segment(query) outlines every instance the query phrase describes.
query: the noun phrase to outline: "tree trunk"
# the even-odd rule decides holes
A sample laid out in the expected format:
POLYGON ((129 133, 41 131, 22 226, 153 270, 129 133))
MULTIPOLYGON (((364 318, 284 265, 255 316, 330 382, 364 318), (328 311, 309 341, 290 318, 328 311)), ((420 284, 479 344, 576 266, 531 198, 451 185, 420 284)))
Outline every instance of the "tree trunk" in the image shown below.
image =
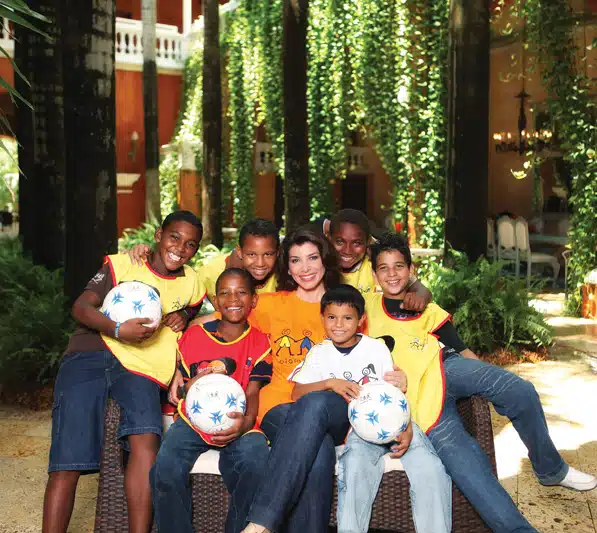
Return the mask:
MULTIPOLYGON (((55 40, 50 41, 38 34, 31 32, 28 38, 31 56, 35 69, 31 92, 31 102, 34 108, 34 151, 33 181, 37 198, 35 215, 36 219, 35 229, 37 238, 32 254, 33 261, 50 269, 54 269, 64 266, 65 248, 65 197, 66 191, 65 164, 66 152, 64 132, 64 97, 62 55, 62 31, 59 24, 48 24, 46 30, 55 40)), ((37 0, 31 4, 32 8, 54 21, 59 17, 62 0, 37 0)))
POLYGON ((116 159, 115 154, 115 9, 114 0, 65 0, 62 12, 65 119, 65 133, 68 149, 66 160, 67 185, 66 189, 67 211, 65 278, 65 291, 71 302, 78 296, 90 278, 101 266, 103 256, 117 251, 116 159))
POLYGON ((204 238, 219 247, 223 246, 222 219, 222 191, 221 178, 222 156, 222 100, 219 35, 219 0, 205 0, 204 9, 203 91, 202 113, 203 125, 203 169, 202 192, 202 221, 204 228, 204 238))
POLYGON ((449 85, 448 126, 448 169, 446 193, 446 241, 455 249, 464 251, 471 261, 486 253, 486 220, 488 205, 488 150, 489 128, 489 55, 490 33, 489 0, 451 0, 450 11, 449 85))
POLYGON ((158 80, 156 62, 156 0, 142 0, 142 15, 143 35, 142 39, 143 55, 143 92, 144 114, 145 144, 145 162, 146 200, 145 204, 146 212, 146 221, 161 223, 159 171, 158 105, 158 80))
MULTIPOLYGON (((18 210, 19 224, 19 236, 25 255, 32 255, 36 242, 36 202, 40 197, 36 195, 34 180, 34 140, 33 111, 22 103, 18 103, 15 107, 16 129, 15 133, 18 140, 19 186, 19 206, 18 210)), ((29 43, 30 32, 19 24, 14 27, 15 45, 14 58, 18 67, 32 85, 34 82, 35 69, 29 43)), ((24 98, 31 102, 31 87, 18 76, 15 76, 15 87, 24 98)))
POLYGON ((310 217, 308 158, 307 89, 307 46, 308 0, 284 0, 283 50, 282 54, 284 87, 283 91, 285 174, 285 224, 287 232, 308 222, 310 217))

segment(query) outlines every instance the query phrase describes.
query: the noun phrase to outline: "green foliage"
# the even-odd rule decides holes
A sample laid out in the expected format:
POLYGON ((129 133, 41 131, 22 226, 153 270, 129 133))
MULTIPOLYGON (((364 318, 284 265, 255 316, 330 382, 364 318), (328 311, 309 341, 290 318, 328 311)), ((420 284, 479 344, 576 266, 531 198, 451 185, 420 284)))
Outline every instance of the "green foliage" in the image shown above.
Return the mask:
POLYGON ((578 51, 574 36, 576 20, 567 0, 526 0, 515 5, 515 14, 525 18, 530 50, 536 54, 542 82, 547 94, 547 107, 565 158, 569 163, 572 176, 572 193, 570 201, 572 212, 569 236, 570 246, 572 250, 568 271, 568 285, 571 291, 568 298, 568 310, 576 315, 580 309, 580 288, 587 273, 597 265, 597 164, 595 148, 597 139, 597 129, 594 122, 595 110, 589 79, 575 67, 578 51))
POLYGON ((11 240, 5 238, 0 243, 0 300, 3 304, 0 308, 0 383, 14 385, 36 382, 43 383, 50 381, 56 374, 60 360, 68 342, 68 337, 75 326, 66 307, 66 299, 63 292, 63 277, 60 269, 53 272, 36 265, 23 256, 17 239, 11 240))
MULTIPOLYGON (((122 237, 118 240, 118 246, 119 252, 124 252, 132 249, 134 245, 144 244, 153 249, 155 242, 154 236, 157 226, 150 223, 144 223, 141 227, 133 229, 131 228, 125 230, 122 237)), ((192 259, 189 264, 194 268, 199 267, 220 253, 230 252, 235 245, 228 243, 221 249, 212 244, 208 244, 200 248, 192 259)))
POLYGON ((258 122, 265 122, 271 143, 278 174, 283 175, 284 171, 283 157, 284 153, 283 87, 282 56, 282 38, 283 0, 244 0, 247 7, 250 27, 255 29, 255 43, 257 54, 257 81, 260 107, 258 115, 258 122))
POLYGON ((339 0, 313 0, 309 7, 308 52, 308 87, 307 91, 309 138, 309 189, 311 200, 311 216, 315 218, 333 212, 335 207, 332 197, 332 190, 335 180, 346 178, 346 140, 349 132, 357 128, 357 116, 355 94, 355 74, 353 66, 356 52, 355 40, 358 33, 358 16, 356 3, 339 0))
POLYGON ((255 110, 257 99, 257 68, 258 58, 254 28, 250 25, 251 19, 243 4, 227 17, 226 43, 228 50, 228 79, 229 99, 228 114, 230 121, 230 147, 228 171, 230 175, 232 192, 234 200, 234 221, 238 228, 255 216, 255 190, 253 180, 253 155, 256 119, 255 110))
POLYGON ((17 161, 17 145, 16 141, 4 138, 3 142, 5 150, 0 150, 0 210, 7 209, 14 212, 18 209, 18 187, 19 171, 17 161))
POLYGON ((183 78, 183 88, 177 125, 170 143, 170 149, 159 166, 161 198, 161 212, 163 217, 179 207, 177 198, 178 182, 181 168, 180 153, 184 146, 190 148, 195 153, 195 163, 197 170, 202 168, 201 138, 202 134, 202 46, 197 46, 190 54, 185 66, 183 78))
POLYGON ((456 257, 454 268, 443 268, 436 263, 429 266, 428 276, 425 282, 433 294, 436 303, 452 314, 454 323, 465 343, 474 351, 487 353, 501 347, 514 351, 520 348, 533 348, 549 346, 553 339, 552 328, 546 323, 542 314, 529 305, 529 298, 525 280, 503 275, 501 262, 490 263, 482 257, 474 263, 468 263, 466 257, 456 257))

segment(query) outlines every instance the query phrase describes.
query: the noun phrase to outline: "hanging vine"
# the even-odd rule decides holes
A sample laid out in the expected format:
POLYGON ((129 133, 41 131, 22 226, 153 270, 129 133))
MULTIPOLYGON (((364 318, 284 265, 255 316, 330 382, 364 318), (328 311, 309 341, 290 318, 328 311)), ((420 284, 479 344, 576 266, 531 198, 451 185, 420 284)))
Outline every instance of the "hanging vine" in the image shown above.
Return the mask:
POLYGON ((406 1, 382 2, 375 0, 362 0, 359 4, 360 37, 357 49, 357 66, 358 70, 357 83, 358 99, 362 108, 366 127, 375 144, 375 148, 393 184, 393 209, 395 221, 403 223, 406 221, 408 190, 408 173, 401 159, 401 143, 407 124, 406 111, 407 89, 408 85, 405 75, 405 64, 408 60, 404 53, 409 47, 408 20, 406 1))
POLYGON ((257 96, 257 82, 256 78, 257 58, 254 35, 246 9, 243 4, 232 13, 227 16, 226 44, 228 53, 227 74, 229 95, 228 116, 230 121, 229 158, 228 172, 230 176, 234 209, 234 221, 238 228, 255 216, 255 190, 253 178, 253 157, 255 130, 255 108, 257 96))
POLYGON ((333 189, 336 180, 346 178, 346 143, 348 132, 355 129, 354 90, 354 70, 352 66, 355 48, 353 40, 358 24, 355 2, 345 2, 341 0, 312 0, 309 7, 308 60, 308 88, 309 164, 311 212, 313 218, 330 213, 334 210, 333 189))
POLYGON ((181 165, 179 152, 184 144, 192 149, 195 153, 196 168, 202 168, 200 144, 201 140, 202 70, 202 49, 201 44, 197 43, 196 47, 192 52, 186 62, 183 77, 183 86, 180 109, 176 127, 170 145, 170 149, 162 161, 159 168, 161 196, 161 212, 163 217, 178 208, 177 192, 181 165))
POLYGON ((250 27, 255 29, 255 44, 257 55, 257 68, 256 66, 258 100, 260 104, 258 116, 259 123, 264 122, 270 139, 278 174, 283 175, 284 169, 284 142, 282 48, 282 35, 283 1, 279 0, 246 0, 250 27))
POLYGON ((446 157, 447 127, 447 78, 449 1, 445 0, 418 0, 410 3, 411 15, 411 31, 414 35, 409 68, 411 98, 409 103, 408 124, 410 135, 402 137, 409 145, 403 147, 403 154, 407 154, 404 163, 409 172, 409 190, 411 194, 412 209, 421 231, 418 235, 418 243, 424 247, 437 248, 443 247, 444 233, 444 188, 446 157))
POLYGON ((567 0, 526 0, 518 3, 519 15, 525 17, 529 42, 537 56, 542 83, 547 93, 547 107, 565 159, 569 162, 572 177, 570 202, 572 210, 569 234, 569 242, 571 250, 568 272, 568 286, 571 290, 568 300, 568 311, 578 313, 580 309, 580 288, 587 273, 597 265, 597 172, 596 147, 597 133, 594 121, 595 107, 589 96, 589 81, 584 73, 577 69, 576 61, 578 50, 574 38, 575 19, 567 0))

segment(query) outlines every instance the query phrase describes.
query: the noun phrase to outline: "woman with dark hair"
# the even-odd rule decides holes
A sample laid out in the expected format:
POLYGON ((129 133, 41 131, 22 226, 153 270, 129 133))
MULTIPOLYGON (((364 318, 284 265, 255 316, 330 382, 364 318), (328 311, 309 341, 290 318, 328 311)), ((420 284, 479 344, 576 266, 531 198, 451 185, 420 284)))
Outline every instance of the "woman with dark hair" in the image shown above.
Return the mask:
POLYGON ((320 310, 321 299, 328 288, 339 284, 341 278, 335 249, 322 234, 305 229, 299 229, 288 236, 283 242, 277 265, 278 293, 260 295, 258 303, 249 318, 250 322, 269 335, 272 346, 272 380, 260 391, 258 419, 272 446, 261 487, 257 492, 248 517, 249 525, 245 531, 263 532, 283 530, 288 533, 327 532, 331 508, 336 458, 335 447, 343 442, 348 430, 347 404, 343 397, 331 391, 312 392, 291 403, 293 385, 287 378, 303 360, 313 345, 322 342, 325 336, 320 310), (296 434, 283 426, 292 420, 292 427, 302 428, 296 434))

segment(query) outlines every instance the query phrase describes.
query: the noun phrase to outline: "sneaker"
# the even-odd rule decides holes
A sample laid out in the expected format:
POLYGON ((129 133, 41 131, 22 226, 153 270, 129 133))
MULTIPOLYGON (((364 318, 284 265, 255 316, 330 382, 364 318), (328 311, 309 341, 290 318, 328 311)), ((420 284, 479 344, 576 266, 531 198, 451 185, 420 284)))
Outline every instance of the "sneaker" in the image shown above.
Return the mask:
POLYGON ((263 526, 253 523, 249 523, 248 526, 240 533, 271 533, 271 531, 263 526))
POLYGON ((569 471, 563 480, 558 485, 577 491, 586 491, 594 489, 597 485, 597 479, 595 476, 582 472, 571 467, 569 467, 569 471))

